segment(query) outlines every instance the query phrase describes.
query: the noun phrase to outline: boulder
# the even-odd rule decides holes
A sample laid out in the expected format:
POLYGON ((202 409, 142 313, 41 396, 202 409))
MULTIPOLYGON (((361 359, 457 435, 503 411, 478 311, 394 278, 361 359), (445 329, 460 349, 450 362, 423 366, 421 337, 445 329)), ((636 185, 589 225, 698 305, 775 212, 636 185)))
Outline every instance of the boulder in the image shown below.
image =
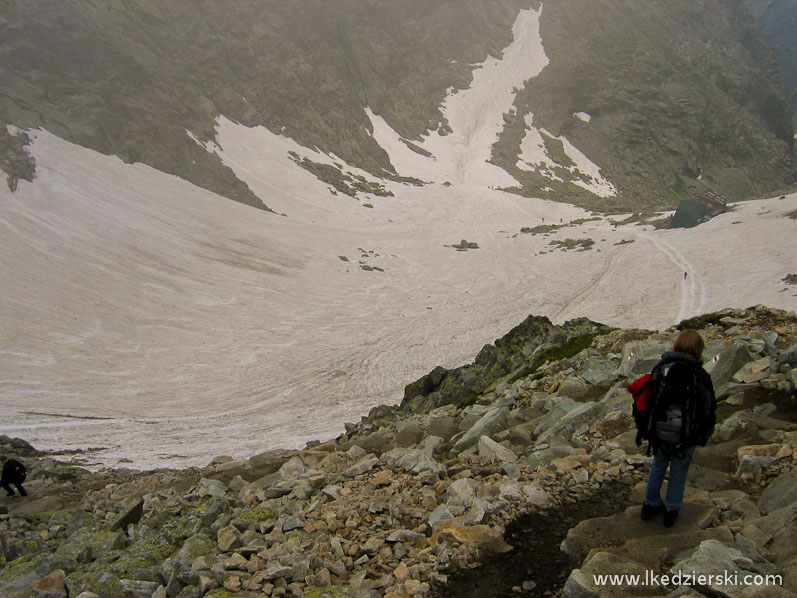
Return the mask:
POLYGON ((498 407, 487 411, 457 442, 450 452, 452 458, 457 456, 464 451, 478 443, 480 438, 485 435, 490 436, 506 428, 509 421, 509 408, 505 407, 498 407))
POLYGON ((426 451, 418 449, 396 448, 384 454, 379 461, 383 464, 391 464, 403 468, 409 472, 416 475, 428 471, 436 472, 441 469, 441 465, 426 451))
POLYGON ((621 377, 634 378, 650 372, 660 359, 662 353, 669 349, 664 343, 653 341, 631 341, 625 343, 621 353, 622 361, 618 368, 618 372, 621 377))
POLYGON ((610 360, 606 359, 589 359, 584 365, 582 377, 589 385, 603 385, 612 384, 618 378, 618 371, 617 364, 610 360))
POLYGON ((452 482, 447 491, 447 497, 446 501, 447 505, 462 506, 466 507, 471 505, 475 497, 478 484, 470 478, 461 478, 452 482))
POLYGON ((112 522, 110 528, 112 530, 118 530, 126 531, 128 525, 139 523, 143 514, 144 504, 144 499, 139 499, 127 508, 122 510, 122 511, 112 522))
POLYGON ((693 576, 695 572, 699 574, 691 585, 695 585, 702 593, 712 595, 725 596, 729 598, 741 598, 744 587, 742 583, 746 574, 754 573, 755 568, 751 560, 743 555, 741 551, 714 540, 702 541, 696 551, 689 556, 675 563, 669 572, 670 576, 693 576))
POLYGON ((367 456, 359 461, 341 473, 346 477, 355 477, 371 470, 378 464, 379 460, 376 456, 367 456))
POLYGON ((478 445, 479 455, 491 463, 514 463, 517 457, 513 451, 492 440, 489 436, 482 436, 479 440, 478 445))
POLYGON ((640 506, 629 507, 622 513, 613 516, 596 518, 582 521, 568 532, 560 547, 562 551, 574 558, 583 560, 592 549, 619 545, 636 538, 695 531, 707 521, 714 519, 718 510, 714 504, 686 502, 682 508, 674 526, 670 528, 664 528, 657 517, 648 521, 640 521, 640 506))
POLYGON ((506 542, 500 532, 486 525, 475 525, 463 527, 450 527, 439 532, 438 541, 452 538, 458 542, 471 545, 482 554, 502 554, 511 551, 513 547, 506 542))
POLYGON ((758 504, 759 511, 764 515, 770 514, 776 510, 797 503, 797 469, 793 469, 788 472, 780 475, 764 489, 759 499, 758 504))
POLYGON ((32 585, 33 595, 36 598, 67 598, 66 577, 65 572, 61 569, 57 569, 36 582, 32 585))
POLYGON ((367 452, 379 455, 394 448, 396 444, 390 431, 384 427, 366 436, 352 440, 353 444, 362 448, 367 452))
POLYGON ((123 579, 120 582, 125 591, 125 598, 151 598, 160 585, 159 583, 153 582, 134 580, 123 579))
POLYGON ((396 435, 395 443, 397 447, 410 447, 416 445, 422 441, 424 436, 423 429, 419 421, 411 421, 403 423, 399 426, 396 435))
POLYGON ((747 363, 732 376, 733 381, 740 384, 750 384, 762 381, 770 375, 774 371, 775 367, 774 361, 770 357, 766 357, 747 363))
POLYGON ((779 364, 784 365, 788 365, 793 368, 797 368, 797 344, 794 344, 786 350, 781 353, 778 359, 779 364))
POLYGON ((430 435, 440 437, 446 442, 450 441, 453 436, 458 432, 458 427, 455 419, 451 417, 433 416, 428 419, 428 429, 427 433, 430 435))
MULTIPOLYGON (((250 470, 254 480, 263 476, 277 472, 280 468, 291 456, 295 454, 294 450, 279 449, 272 450, 257 454, 249 459, 250 470)), ((244 476, 246 480, 248 476, 244 476)))
POLYGON ((704 364, 704 369, 710 374, 718 398, 725 393, 734 375, 743 367, 754 360, 754 356, 750 352, 747 346, 740 342, 735 342, 727 349, 721 351, 704 364))
POLYGON ((623 598, 627 596, 639 597, 664 595, 666 589, 653 584, 646 584, 645 580, 649 570, 643 565, 627 557, 607 552, 593 552, 578 569, 572 572, 566 583, 562 594, 563 598, 576 598, 598 596, 602 598, 623 598), (611 582, 599 583, 602 575, 607 575, 615 576, 611 582), (635 577, 640 580, 639 584, 634 582, 635 577))

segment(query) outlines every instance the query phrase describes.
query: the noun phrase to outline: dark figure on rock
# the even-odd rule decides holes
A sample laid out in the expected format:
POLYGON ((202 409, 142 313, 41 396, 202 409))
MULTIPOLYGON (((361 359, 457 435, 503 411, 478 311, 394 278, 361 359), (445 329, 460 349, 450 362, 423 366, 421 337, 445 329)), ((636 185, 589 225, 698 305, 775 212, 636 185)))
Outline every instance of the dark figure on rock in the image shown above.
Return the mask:
POLYGON ((4 455, 0 457, 0 462, 3 466, 2 471, 2 477, 0 477, 0 486, 6 490, 8 496, 14 496, 15 493, 11 486, 14 485, 21 496, 27 496, 27 492, 22 485, 26 478, 27 472, 25 466, 17 460, 4 455))

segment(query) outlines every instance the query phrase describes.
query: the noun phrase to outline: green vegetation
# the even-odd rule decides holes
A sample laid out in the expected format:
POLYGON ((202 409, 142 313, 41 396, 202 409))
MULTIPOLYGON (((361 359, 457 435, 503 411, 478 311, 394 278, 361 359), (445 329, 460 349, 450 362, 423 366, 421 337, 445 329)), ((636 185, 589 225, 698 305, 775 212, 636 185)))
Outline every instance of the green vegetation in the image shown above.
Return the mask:
POLYGON ((258 523, 276 519, 277 515, 277 509, 266 507, 261 504, 244 511, 239 516, 240 519, 251 521, 258 523))
POLYGON ((562 240, 551 240, 549 244, 554 246, 564 251, 576 249, 580 251, 591 250, 595 243, 594 240, 590 238, 580 239, 575 239, 569 238, 562 240))
POLYGON ((684 320, 677 324, 676 327, 678 330, 693 329, 699 330, 704 328, 709 325, 718 324, 725 315, 718 313, 711 313, 709 314, 705 314, 684 320))
POLYGON ((783 278, 782 281, 788 285, 797 285, 797 274, 792 273, 783 278))

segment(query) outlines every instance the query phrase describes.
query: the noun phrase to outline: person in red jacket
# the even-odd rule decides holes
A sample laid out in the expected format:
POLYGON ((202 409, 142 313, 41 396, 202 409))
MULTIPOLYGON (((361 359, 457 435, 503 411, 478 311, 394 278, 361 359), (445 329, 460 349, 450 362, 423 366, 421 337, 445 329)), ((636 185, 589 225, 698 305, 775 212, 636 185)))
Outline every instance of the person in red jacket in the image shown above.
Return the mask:
POLYGON ((22 485, 26 478, 26 468, 21 462, 15 459, 2 455, 0 458, 0 462, 3 465, 2 474, 0 478, 0 486, 6 490, 8 496, 14 496, 14 491, 11 487, 12 483, 15 486, 21 496, 27 496, 27 492, 22 485))

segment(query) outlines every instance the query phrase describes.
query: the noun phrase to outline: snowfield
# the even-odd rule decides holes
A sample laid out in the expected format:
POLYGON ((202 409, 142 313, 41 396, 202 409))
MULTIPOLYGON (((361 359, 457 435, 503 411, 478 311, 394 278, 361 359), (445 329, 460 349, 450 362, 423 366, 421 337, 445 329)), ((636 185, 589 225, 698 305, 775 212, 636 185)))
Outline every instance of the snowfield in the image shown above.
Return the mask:
MULTIPOLYGON (((706 311, 759 304, 797 310, 797 290, 781 281, 795 271, 796 221, 786 216, 797 209, 797 195, 747 202, 695 229, 654 231, 650 226, 614 224, 620 219, 598 218, 545 235, 520 234, 520 228, 594 217, 580 208, 496 191, 510 176, 485 161, 513 89, 546 65, 535 11, 522 11, 515 28, 516 40, 500 61, 492 59, 478 69, 471 89, 451 95, 444 109, 455 134, 430 136, 421 144, 434 158, 411 152, 380 116, 370 113, 375 135, 401 174, 431 181, 423 187, 389 183, 395 197, 350 197, 337 194, 292 161, 287 152, 330 163, 342 161, 302 147, 263 128, 247 128, 220 117, 216 142, 209 145, 279 216, 238 204, 140 164, 132 165, 71 144, 43 130, 29 131, 38 172, 33 183, 21 182, 16 192, 0 188, 0 401, 0 433, 25 438, 41 449, 89 449, 92 463, 142 468, 206 464, 216 455, 247 456, 270 448, 299 446, 308 440, 334 437, 376 405, 400 402, 404 386, 439 365, 453 367, 471 361, 482 346, 500 337, 532 313, 560 322, 582 316, 614 326, 661 328, 706 311), (591 251, 559 250, 551 240, 592 238, 591 251), (450 246, 466 238, 480 248, 459 252, 450 246)), ((597 205, 614 188, 593 169, 597 205)))

